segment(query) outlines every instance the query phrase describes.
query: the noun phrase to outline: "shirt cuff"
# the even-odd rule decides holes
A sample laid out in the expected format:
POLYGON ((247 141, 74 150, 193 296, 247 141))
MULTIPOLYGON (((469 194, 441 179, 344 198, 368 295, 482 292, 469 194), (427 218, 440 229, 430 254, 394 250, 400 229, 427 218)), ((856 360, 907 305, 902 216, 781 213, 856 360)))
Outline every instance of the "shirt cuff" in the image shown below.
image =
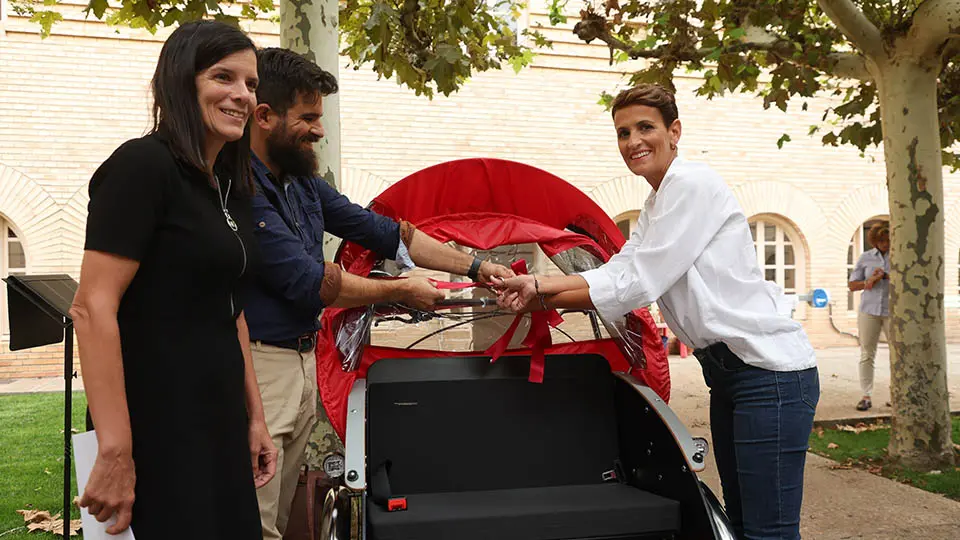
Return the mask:
POLYGON ((408 249, 402 240, 398 245, 395 261, 401 272, 405 272, 414 269, 416 266, 409 254, 408 249))
POLYGON ((613 324, 628 313, 639 306, 623 306, 617 297, 614 281, 603 267, 601 268, 586 271, 579 274, 588 284, 590 299, 599 315, 607 322, 613 324))

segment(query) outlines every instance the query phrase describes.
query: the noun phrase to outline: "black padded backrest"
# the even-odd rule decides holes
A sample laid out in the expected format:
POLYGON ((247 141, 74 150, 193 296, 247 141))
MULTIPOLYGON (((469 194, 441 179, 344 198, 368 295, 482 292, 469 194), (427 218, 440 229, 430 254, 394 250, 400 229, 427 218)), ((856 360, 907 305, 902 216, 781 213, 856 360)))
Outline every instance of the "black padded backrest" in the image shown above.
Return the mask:
POLYGON ((605 359, 595 355, 548 356, 543 384, 528 383, 529 357, 505 357, 490 365, 489 357, 382 360, 371 366, 368 375, 367 430, 367 464, 369 473, 386 460, 391 460, 390 484, 393 494, 405 494, 523 488, 600 483, 603 472, 611 469, 619 451, 614 400, 614 378, 605 359))

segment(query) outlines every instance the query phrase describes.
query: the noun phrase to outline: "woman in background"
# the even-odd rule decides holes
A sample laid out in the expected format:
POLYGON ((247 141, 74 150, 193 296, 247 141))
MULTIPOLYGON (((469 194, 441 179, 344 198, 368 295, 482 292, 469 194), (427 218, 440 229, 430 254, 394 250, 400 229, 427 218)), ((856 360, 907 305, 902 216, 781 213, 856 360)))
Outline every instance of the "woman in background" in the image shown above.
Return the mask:
POLYGON ((881 330, 889 341, 889 251, 890 243, 888 222, 884 221, 873 225, 867 232, 867 241, 873 248, 863 253, 858 260, 852 272, 848 286, 850 291, 862 291, 858 317, 858 334, 861 350, 861 356, 859 366, 859 377, 863 396, 856 406, 857 411, 866 411, 872 408, 872 394, 874 383, 875 368, 874 363, 881 330))

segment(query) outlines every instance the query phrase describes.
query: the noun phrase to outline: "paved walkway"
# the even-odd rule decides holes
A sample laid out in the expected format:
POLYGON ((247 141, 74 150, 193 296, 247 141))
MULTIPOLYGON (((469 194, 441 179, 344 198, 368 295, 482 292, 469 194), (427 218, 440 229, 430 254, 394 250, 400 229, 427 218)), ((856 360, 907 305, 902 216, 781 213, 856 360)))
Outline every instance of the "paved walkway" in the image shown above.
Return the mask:
MULTIPOLYGON (((805 475, 805 494, 802 512, 802 533, 805 538, 821 540, 860 539, 891 540, 897 539, 960 540, 960 503, 943 497, 859 470, 833 470, 834 461, 809 453, 805 475)), ((877 353, 874 398, 874 408, 866 413, 857 412, 854 407, 861 396, 858 375, 859 348, 826 349, 817 351, 821 382, 821 397, 816 416, 818 421, 838 420, 889 414, 889 356, 887 347, 881 346, 877 353)), ((671 360, 672 397, 671 406, 684 421, 693 435, 709 436, 709 397, 698 362, 691 356, 685 359, 673 356, 671 360)), ((960 411, 960 345, 948 346, 948 383, 951 394, 951 410, 960 411)), ((711 454, 702 479, 720 496, 719 481, 711 454)))
MULTIPOLYGON (((859 470, 833 470, 831 461, 808 453, 802 523, 804 538, 822 540, 861 539, 886 540, 904 539, 951 540, 960 539, 960 503, 859 470)), ((890 414, 889 399, 889 357, 887 348, 882 345, 878 351, 873 410, 862 414, 853 408, 861 396, 858 379, 859 349, 841 348, 818 350, 822 394, 816 420, 828 421, 890 414)), ((709 437, 708 410, 708 394, 699 365, 693 356, 683 359, 676 356, 671 358, 672 396, 671 405, 693 434, 709 437)), ((63 391, 63 379, 21 379, 0 382, 0 393, 63 391)), ((960 412, 960 345, 950 345, 948 349, 948 368, 952 410, 960 412)), ((703 478, 719 496, 720 492, 716 468, 711 456, 703 478)), ((82 390, 82 380, 74 380, 74 389, 82 390)))

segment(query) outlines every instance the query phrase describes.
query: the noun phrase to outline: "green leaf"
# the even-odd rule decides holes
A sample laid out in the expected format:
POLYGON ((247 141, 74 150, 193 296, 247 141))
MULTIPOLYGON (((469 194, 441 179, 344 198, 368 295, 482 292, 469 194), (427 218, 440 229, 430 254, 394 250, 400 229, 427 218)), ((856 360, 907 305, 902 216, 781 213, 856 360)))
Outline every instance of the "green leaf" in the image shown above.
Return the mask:
POLYGON ((789 135, 788 134, 784 134, 778 139, 777 143, 778 149, 782 149, 784 143, 792 141, 789 135))
POLYGON ((54 24, 63 20, 63 16, 58 12, 46 10, 46 11, 35 11, 29 20, 29 22, 41 25, 40 28, 41 37, 45 39, 50 35, 52 28, 54 24))
POLYGON ((550 0, 547 6, 548 8, 548 18, 552 26, 557 26, 567 22, 567 17, 563 14, 563 10, 567 7, 568 0, 550 0))
POLYGON ((105 12, 108 6, 107 0, 90 0, 86 9, 87 12, 92 12, 97 19, 102 19, 105 12))
POLYGON ((602 106, 607 110, 611 108, 614 97, 613 95, 603 91, 599 97, 598 104, 602 106))
POLYGON ((533 51, 527 50, 522 55, 511 58, 508 61, 516 73, 518 73, 525 67, 531 64, 535 55, 533 51))
POLYGON ((716 76, 709 77, 708 83, 712 89, 718 92, 722 92, 723 87, 720 78, 716 76))
POLYGON ((735 40, 739 40, 746 36, 746 31, 742 28, 738 27, 733 29, 727 34, 730 38, 735 40))
POLYGON ((456 63, 462 58, 463 54, 459 48, 448 44, 440 44, 437 49, 439 55, 450 64, 456 63))

